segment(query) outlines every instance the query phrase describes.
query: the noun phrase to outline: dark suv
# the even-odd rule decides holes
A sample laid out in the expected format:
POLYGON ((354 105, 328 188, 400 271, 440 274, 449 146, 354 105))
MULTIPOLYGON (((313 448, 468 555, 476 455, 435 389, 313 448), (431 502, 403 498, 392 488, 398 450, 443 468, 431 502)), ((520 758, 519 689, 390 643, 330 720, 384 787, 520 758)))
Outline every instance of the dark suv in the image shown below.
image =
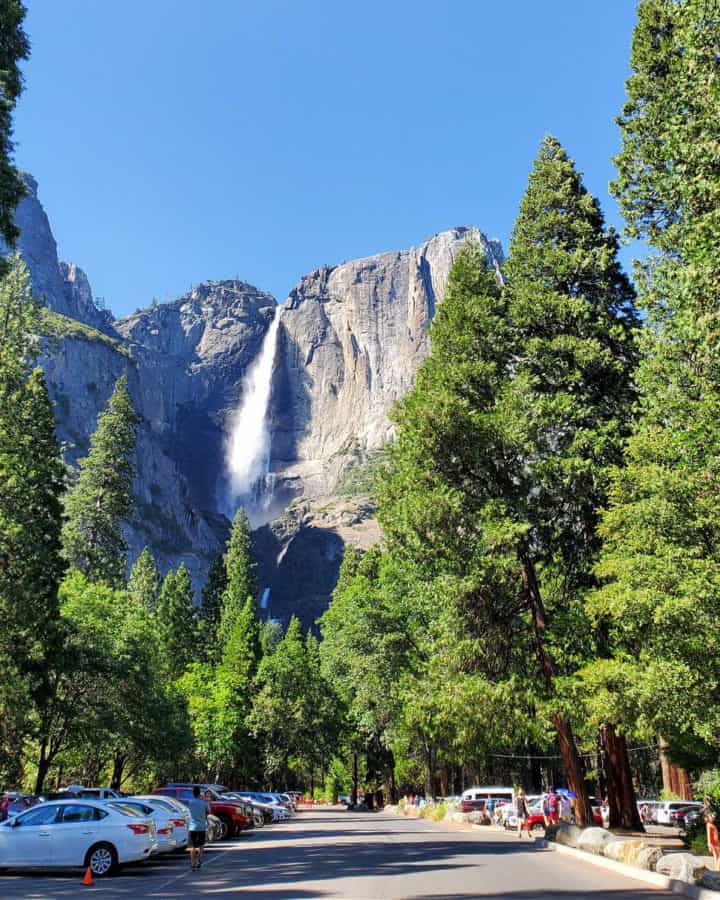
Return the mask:
POLYGON ((254 828, 254 821, 252 813, 247 804, 240 801, 227 800, 223 798, 209 786, 203 784, 195 785, 190 783, 184 784, 172 783, 153 790, 152 794, 171 797, 185 803, 193 798, 193 787, 200 787, 200 796, 208 802, 210 813, 221 821, 226 831, 226 836, 231 837, 235 836, 242 831, 254 828))

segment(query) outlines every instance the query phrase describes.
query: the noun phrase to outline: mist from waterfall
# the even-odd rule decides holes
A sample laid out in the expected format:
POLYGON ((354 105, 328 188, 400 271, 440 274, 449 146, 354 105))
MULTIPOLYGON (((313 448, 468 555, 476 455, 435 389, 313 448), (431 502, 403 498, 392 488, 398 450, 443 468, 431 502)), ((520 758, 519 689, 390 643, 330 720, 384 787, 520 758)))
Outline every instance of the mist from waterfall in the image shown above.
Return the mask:
POLYGON ((251 520, 261 518, 263 510, 268 508, 272 499, 272 477, 269 470, 270 452, 270 436, 268 414, 280 311, 278 306, 271 324, 264 338, 260 353, 248 370, 243 381, 241 402, 231 420, 225 448, 225 457, 231 496, 235 506, 239 501, 244 504, 251 520))

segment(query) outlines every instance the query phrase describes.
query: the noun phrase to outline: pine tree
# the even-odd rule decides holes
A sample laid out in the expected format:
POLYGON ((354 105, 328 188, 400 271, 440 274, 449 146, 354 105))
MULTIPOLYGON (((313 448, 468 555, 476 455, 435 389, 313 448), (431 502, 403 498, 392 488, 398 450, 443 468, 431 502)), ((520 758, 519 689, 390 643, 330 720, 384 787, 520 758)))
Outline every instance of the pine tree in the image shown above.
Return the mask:
POLYGON ((168 572, 163 581, 157 606, 157 615, 164 641, 165 655, 169 671, 173 678, 178 678, 199 654, 197 644, 197 625, 194 612, 192 583, 187 568, 182 564, 176 572, 168 572))
MULTIPOLYGON (((606 501, 610 467, 620 462, 634 396, 632 374, 636 361, 636 319, 633 291, 617 260, 618 240, 612 229, 607 230, 597 201, 587 191, 571 160, 557 141, 549 136, 541 145, 513 233, 506 271, 508 278, 508 314, 515 327, 518 357, 505 401, 514 413, 513 429, 523 470, 517 473, 519 492, 511 491, 513 515, 524 531, 515 544, 538 657, 549 697, 556 693, 556 677, 563 670, 551 636, 552 617, 577 622, 584 593, 594 585, 593 567, 598 551, 597 511, 606 501)), ((590 822, 582 765, 569 722, 558 703, 552 716, 570 785, 586 808, 579 813, 590 822)), ((624 805, 632 826, 640 826, 628 771, 622 780, 628 792, 624 805)))
MULTIPOLYGON (((12 141, 12 114, 17 100, 23 88, 23 80, 19 62, 29 57, 30 47, 28 39, 22 27, 26 12, 24 4, 18 0, 5 0, 0 7, 0 234, 9 246, 14 246, 19 232, 13 218, 17 205, 26 192, 21 176, 12 161, 14 147, 12 141)), ((0 275, 6 274, 9 267, 5 259, 0 259, 0 275)))
POLYGON ((128 590, 132 597, 137 602, 148 612, 152 612, 156 609, 160 592, 160 576, 154 558, 146 546, 132 567, 128 583, 128 590))
MULTIPOLYGON (((470 633, 497 636, 498 646, 524 647, 535 655, 544 687, 538 702, 550 709, 571 787, 579 795, 578 818, 587 822, 589 813, 582 768, 571 727, 557 693, 558 675, 571 673, 590 651, 591 633, 581 611, 584 594, 593 584, 593 564, 598 551, 597 510, 606 497, 609 466, 620 461, 633 394, 631 377, 636 355, 633 292, 617 261, 617 237, 605 227, 600 209, 556 139, 543 140, 515 226, 505 273, 508 283, 500 295, 476 248, 459 255, 452 269, 447 296, 431 329, 431 356, 418 374, 417 385, 400 408, 398 438, 391 452, 391 472, 381 489, 381 520, 393 550, 409 553, 429 578, 445 572, 458 579, 455 601, 470 633)), ((507 665, 487 655, 485 666, 507 665)))
POLYGON ((223 554, 218 554, 212 561, 202 593, 200 613, 204 631, 204 640, 208 646, 212 646, 216 644, 222 609, 223 596, 227 586, 227 576, 223 554))
POLYGON ((593 599, 593 613, 608 631, 615 648, 615 666, 634 701, 630 714, 668 742, 670 757, 689 748, 715 762, 720 748, 720 554, 720 425, 720 172, 718 168, 717 124, 720 119, 720 70, 717 63, 720 8, 715 0, 642 0, 633 39, 628 98, 620 119, 622 142, 615 188, 630 236, 645 238, 653 249, 636 270, 640 301, 650 323, 643 337, 643 358, 638 374, 640 401, 635 430, 628 444, 625 467, 615 470, 610 492, 611 504, 601 526, 606 545, 599 572, 608 583, 593 599))
POLYGON ((256 565, 253 556, 250 523, 242 506, 236 514, 224 559, 227 581, 227 585, 222 596, 222 608, 218 631, 218 640, 224 645, 233 629, 235 621, 243 609, 248 598, 255 602, 257 595, 257 584, 255 574, 256 565))
POLYGON ((32 335, 37 332, 39 309, 32 299, 25 266, 16 259, 0 286, 0 667, 5 685, 0 695, 0 772, 5 771, 9 780, 17 776, 20 756, 33 700, 40 689, 47 655, 53 644, 58 624, 58 587, 65 567, 60 555, 61 497, 64 486, 64 470, 56 437, 53 410, 41 369, 31 369, 37 348, 32 335))
POLYGON ((68 562, 92 580, 116 587, 124 586, 127 545, 122 533, 122 525, 131 515, 133 500, 132 490, 136 429, 139 419, 134 410, 125 375, 117 381, 106 410, 99 416, 97 429, 92 437, 88 456, 80 460, 77 480, 66 498, 67 521, 63 530, 63 551, 68 562))

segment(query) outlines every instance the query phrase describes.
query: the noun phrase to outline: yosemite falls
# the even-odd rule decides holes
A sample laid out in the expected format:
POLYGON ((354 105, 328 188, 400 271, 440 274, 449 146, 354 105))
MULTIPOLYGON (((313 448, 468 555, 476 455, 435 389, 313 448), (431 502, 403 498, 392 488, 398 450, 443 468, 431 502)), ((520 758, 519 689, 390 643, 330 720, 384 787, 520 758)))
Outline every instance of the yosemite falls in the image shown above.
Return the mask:
POLYGON ((275 359, 280 310, 278 306, 262 344, 261 351, 244 378, 240 405, 232 417, 226 444, 226 463, 230 486, 231 500, 234 506, 239 502, 243 503, 253 524, 258 524, 269 507, 272 496, 272 477, 270 471, 270 432, 268 418, 273 368, 275 359))

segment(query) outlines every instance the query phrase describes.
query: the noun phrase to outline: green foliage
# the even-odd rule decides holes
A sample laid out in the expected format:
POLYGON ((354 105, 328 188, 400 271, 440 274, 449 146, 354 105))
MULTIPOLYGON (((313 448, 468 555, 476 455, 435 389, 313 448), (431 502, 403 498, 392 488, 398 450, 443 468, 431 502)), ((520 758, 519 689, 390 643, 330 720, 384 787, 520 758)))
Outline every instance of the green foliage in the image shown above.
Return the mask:
POLYGON ((436 821, 442 821, 445 817, 447 813, 447 808, 444 802, 440 802, 434 809, 432 818, 436 821))
POLYGON ((122 524, 129 519, 133 505, 132 484, 134 469, 135 432, 139 420, 134 410, 128 389, 126 376, 122 376, 117 382, 106 409, 99 417, 97 429, 93 435, 88 456, 80 460, 78 476, 66 499, 66 523, 63 529, 63 551, 68 562, 92 579, 116 587, 124 586, 127 545, 122 533, 122 524))
MULTIPOLYGON (((8 245, 13 246, 19 233, 14 221, 15 208, 26 192, 21 176, 13 164, 12 115, 17 99, 23 89, 23 79, 19 63, 29 57, 30 45, 23 28, 26 11, 24 4, 18 0, 5 0, 0 8, 0 235, 8 245)), ((6 274, 9 265, 4 261, 0 261, 0 275, 6 274)))
POLYGON ((197 627, 193 604, 193 589, 188 571, 184 564, 175 572, 168 572, 163 581, 157 605, 157 617, 162 636, 165 656, 168 670, 173 678, 179 677, 199 653, 197 627))
POLYGON ((135 602, 139 604, 148 612, 154 612, 157 606, 160 593, 160 575, 153 557, 146 546, 132 567, 128 583, 128 591, 135 602))
POLYGON ((236 619, 240 614, 248 598, 255 602, 257 594, 257 584, 255 574, 256 566, 253 555, 250 525, 245 511, 241 506, 235 517, 224 560, 227 583, 222 595, 222 607, 218 629, 218 639, 222 645, 227 641, 236 619))
POLYGON ((614 190, 626 218, 628 235, 645 238, 654 249, 637 271, 640 301, 649 316, 638 379, 640 398, 636 427, 627 447, 625 465, 612 474, 609 510, 603 519, 604 553, 597 572, 607 583, 592 600, 589 611, 608 633, 617 658, 631 675, 634 716, 649 733, 660 734, 688 760, 690 744, 708 749, 692 768, 701 769, 720 751, 720 590, 719 518, 717 498, 720 481, 720 410, 718 334, 720 303, 720 182, 717 165, 716 123, 720 114, 720 72, 717 65, 718 5, 697 0, 642 0, 633 45, 627 103, 620 119, 622 142, 614 190))
POLYGON ((39 333, 48 337, 53 340, 60 340, 64 338, 72 338, 105 345, 123 356, 128 360, 134 363, 131 350, 120 341, 113 338, 82 322, 47 308, 42 308, 40 312, 39 333))
POLYGON ((262 746, 264 773, 269 780, 286 785, 300 778, 310 778, 330 761, 337 739, 337 707, 333 692, 321 673, 317 641, 309 634, 304 641, 299 621, 293 617, 284 636, 272 653, 261 660, 257 676, 257 690, 248 722, 251 730, 262 746))
POLYGON ((200 611, 201 622, 203 630, 203 640, 208 648, 213 648, 213 653, 218 637, 218 631, 222 610, 223 596, 227 588, 227 576, 223 554, 218 554, 212 561, 205 584, 202 591, 200 611))
POLYGON ((30 711, 42 688, 46 655, 54 640, 58 614, 57 589, 65 566, 60 555, 61 501, 64 479, 64 470, 55 433, 52 407, 41 369, 32 369, 37 347, 32 337, 39 310, 31 295, 26 267, 16 259, 0 285, 0 662, 4 683, 0 698, 0 772, 18 772, 30 711))

